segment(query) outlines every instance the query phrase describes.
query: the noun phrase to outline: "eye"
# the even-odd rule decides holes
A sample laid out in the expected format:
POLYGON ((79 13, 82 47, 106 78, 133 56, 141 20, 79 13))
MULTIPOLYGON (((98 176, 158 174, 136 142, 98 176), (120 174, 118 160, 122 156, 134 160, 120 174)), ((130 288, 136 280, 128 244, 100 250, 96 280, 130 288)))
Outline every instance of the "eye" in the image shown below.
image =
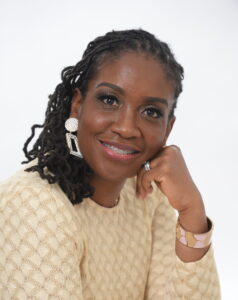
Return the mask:
POLYGON ((143 112, 143 113, 147 114, 145 115, 151 118, 156 119, 157 119, 163 116, 163 113, 157 108, 151 107, 146 108, 143 112))
POLYGON ((108 106, 114 106, 118 105, 118 101, 119 102, 117 98, 113 95, 105 94, 101 95, 98 95, 97 98, 98 99, 104 104, 108 106))

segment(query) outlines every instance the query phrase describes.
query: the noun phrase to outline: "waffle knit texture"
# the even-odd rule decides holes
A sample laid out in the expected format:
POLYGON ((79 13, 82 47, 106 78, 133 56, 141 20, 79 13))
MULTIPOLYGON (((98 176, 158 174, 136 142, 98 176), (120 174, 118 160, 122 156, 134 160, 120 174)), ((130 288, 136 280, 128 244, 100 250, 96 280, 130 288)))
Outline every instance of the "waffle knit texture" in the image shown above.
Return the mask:
POLYGON ((88 197, 81 203, 73 206, 57 184, 51 184, 40 178, 38 173, 29 173, 21 170, 12 177, 0 185, 0 300, 23 300, 27 299, 52 300, 138 300, 142 299, 147 300, 208 299, 220 299, 220 286, 212 246, 200 260, 186 263, 180 260, 175 251, 176 214, 166 198, 154 184, 154 191, 144 199, 135 198, 135 178, 128 179, 120 194, 120 200, 117 206, 110 208, 101 206, 88 197))

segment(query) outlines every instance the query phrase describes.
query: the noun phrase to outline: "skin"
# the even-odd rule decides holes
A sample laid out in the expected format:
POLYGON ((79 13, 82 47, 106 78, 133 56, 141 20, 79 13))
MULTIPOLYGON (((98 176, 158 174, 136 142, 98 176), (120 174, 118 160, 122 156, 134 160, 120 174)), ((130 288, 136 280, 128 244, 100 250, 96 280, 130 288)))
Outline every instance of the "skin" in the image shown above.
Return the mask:
MULTIPOLYGON (((90 182, 96 189, 92 199, 100 205, 110 208, 114 205, 127 178, 137 175, 137 196, 144 198, 151 190, 151 184, 153 180, 167 197, 172 207, 178 211, 181 225, 190 232, 202 233, 208 230, 203 200, 186 166, 181 150, 176 145, 164 146, 175 122, 175 117, 169 118, 169 114, 174 101, 173 96, 174 92, 172 83, 167 77, 159 62, 144 54, 129 52, 114 60, 110 59, 103 63, 96 75, 89 83, 86 95, 82 96, 79 89, 76 89, 73 96, 70 116, 78 119, 79 123, 78 134, 79 146, 84 158, 94 171, 94 175, 90 178, 90 182), (128 161, 120 161, 106 156, 100 141, 103 140, 112 141, 136 147, 139 152, 134 158, 128 161), (145 171, 143 165, 146 160, 150 161, 151 171, 145 171), (150 97, 157 98, 156 102, 148 102, 150 97)), ((176 240, 176 252, 182 261, 194 261, 200 259, 209 248, 198 249, 188 248, 176 240)))

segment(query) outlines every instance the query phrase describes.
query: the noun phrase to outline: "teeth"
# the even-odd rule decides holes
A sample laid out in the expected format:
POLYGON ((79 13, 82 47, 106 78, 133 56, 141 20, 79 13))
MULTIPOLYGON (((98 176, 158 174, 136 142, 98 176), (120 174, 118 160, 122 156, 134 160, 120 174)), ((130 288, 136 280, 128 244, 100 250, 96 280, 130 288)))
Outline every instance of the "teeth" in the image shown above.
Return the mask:
POLYGON ((123 150, 111 145, 104 143, 102 144, 107 147, 120 154, 130 154, 135 153, 135 151, 123 150))

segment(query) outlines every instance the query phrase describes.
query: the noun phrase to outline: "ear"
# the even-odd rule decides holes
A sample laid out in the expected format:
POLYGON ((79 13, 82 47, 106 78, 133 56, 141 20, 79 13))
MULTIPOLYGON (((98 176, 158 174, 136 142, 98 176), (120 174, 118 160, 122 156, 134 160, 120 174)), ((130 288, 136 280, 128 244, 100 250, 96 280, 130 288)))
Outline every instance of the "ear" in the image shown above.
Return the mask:
POLYGON ((173 126, 176 120, 176 117, 174 116, 170 119, 169 119, 167 127, 166 132, 164 143, 165 145, 166 143, 166 142, 169 136, 171 131, 172 131, 173 126))
POLYGON ((79 113, 81 104, 82 104, 82 96, 81 91, 77 88, 76 88, 73 93, 72 101, 71 102, 71 106, 70 117, 78 118, 79 113))

